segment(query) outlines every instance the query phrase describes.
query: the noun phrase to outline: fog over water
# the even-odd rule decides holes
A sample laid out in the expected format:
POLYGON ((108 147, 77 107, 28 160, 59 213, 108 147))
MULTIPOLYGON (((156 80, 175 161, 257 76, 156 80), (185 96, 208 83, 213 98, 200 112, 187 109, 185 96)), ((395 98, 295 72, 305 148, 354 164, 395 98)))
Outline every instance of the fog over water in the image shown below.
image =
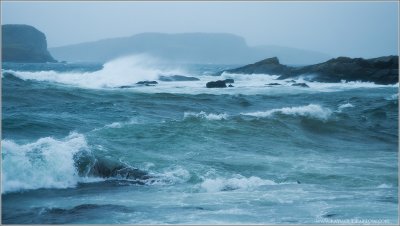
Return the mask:
POLYGON ((114 37, 123 37, 145 32, 179 33, 196 32, 216 32, 231 33, 244 37, 249 46, 262 45, 272 45, 285 46, 317 51, 334 56, 345 55, 351 57, 375 57, 385 55, 397 55, 398 49, 398 3, 393 1, 385 2, 2 2, 2 24, 19 23, 33 25, 46 34, 49 47, 54 47, 114 37))

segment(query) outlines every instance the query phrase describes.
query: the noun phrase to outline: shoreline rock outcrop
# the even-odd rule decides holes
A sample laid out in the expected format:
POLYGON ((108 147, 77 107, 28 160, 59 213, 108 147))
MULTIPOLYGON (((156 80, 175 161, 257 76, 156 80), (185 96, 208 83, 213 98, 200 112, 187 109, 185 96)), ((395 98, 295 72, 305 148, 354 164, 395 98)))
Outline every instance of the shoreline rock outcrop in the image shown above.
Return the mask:
POLYGON ((349 81, 373 82, 377 84, 382 84, 386 85, 391 84, 395 84, 399 82, 399 60, 398 56, 386 56, 370 59, 342 57, 335 58, 322 63, 307 66, 297 67, 293 67, 280 64, 279 60, 275 57, 266 59, 258 62, 234 69, 227 70, 219 72, 219 75, 224 72, 242 74, 262 74, 279 75, 279 79, 293 78, 302 76, 307 80, 321 82, 341 82, 342 80, 349 81))
POLYGON ((57 62, 50 54, 47 49, 47 45, 46 36, 42 32, 31 26, 27 25, 11 24, 2 25, 2 62, 32 63, 36 63, 57 62))

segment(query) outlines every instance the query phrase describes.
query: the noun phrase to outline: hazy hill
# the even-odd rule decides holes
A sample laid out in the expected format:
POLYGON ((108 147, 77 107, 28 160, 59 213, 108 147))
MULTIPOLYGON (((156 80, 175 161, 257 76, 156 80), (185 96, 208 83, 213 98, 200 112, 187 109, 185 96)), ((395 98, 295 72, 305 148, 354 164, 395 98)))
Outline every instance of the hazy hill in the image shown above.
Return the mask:
POLYGON ((72 62, 105 62, 120 56, 135 54, 145 53, 170 61, 182 63, 203 63, 226 64, 245 64, 268 57, 277 56, 286 64, 306 64, 322 62, 331 57, 322 53, 285 47, 269 46, 249 47, 243 38, 236 35, 220 33, 189 33, 175 34, 153 33, 142 33, 129 37, 107 39, 93 42, 89 42, 59 47, 51 48, 49 50, 57 59, 72 62))
POLYGON ((47 45, 46 36, 41 32, 35 28, 28 25, 23 25, 10 24, 6 25, 2 25, 2 62, 22 62, 26 63, 49 62, 56 62, 53 58, 49 53, 47 49, 47 45))

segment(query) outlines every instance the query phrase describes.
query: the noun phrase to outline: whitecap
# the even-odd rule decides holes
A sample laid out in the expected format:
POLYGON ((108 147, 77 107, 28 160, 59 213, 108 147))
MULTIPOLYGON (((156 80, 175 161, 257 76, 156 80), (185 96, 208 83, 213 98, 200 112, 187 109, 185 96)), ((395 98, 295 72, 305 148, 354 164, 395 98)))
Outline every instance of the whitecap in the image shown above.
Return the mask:
POLYGON ((260 186, 267 185, 274 185, 278 184, 271 180, 262 179, 258 177, 252 176, 248 178, 244 177, 240 175, 236 175, 235 177, 229 178, 222 178, 206 179, 200 184, 201 188, 208 192, 214 192, 234 190, 250 190, 260 186))
POLYGON ((269 110, 267 111, 261 111, 246 113, 240 113, 243 115, 258 117, 262 118, 267 117, 271 117, 276 114, 280 114, 297 116, 301 116, 318 119, 322 120, 326 120, 331 116, 332 112, 329 108, 325 108, 315 104, 311 104, 307 105, 294 107, 287 107, 269 110))
POLYGON ((9 71, 16 76, 24 80, 31 80, 53 82, 68 85, 76 86, 84 88, 112 88, 135 84, 140 81, 147 80, 157 80, 160 74, 185 74, 179 69, 167 69, 169 68, 162 69, 157 59, 146 55, 133 55, 135 56, 130 56, 118 58, 104 64, 103 69, 92 72, 67 72, 45 71, 33 72, 17 71, 19 72, 9 71))
POLYGON ((391 188, 393 187, 389 184, 380 184, 380 185, 376 187, 378 188, 384 189, 387 188, 391 188))
POLYGON ((217 114, 209 113, 208 115, 206 112, 202 111, 198 113, 190 112, 185 112, 184 115, 184 119, 189 118, 197 118, 211 120, 217 120, 228 119, 229 115, 225 113, 217 114))
POLYGON ((394 94, 392 94, 391 96, 384 98, 387 100, 398 100, 399 98, 398 93, 394 94))
POLYGON ((338 111, 340 112, 344 109, 347 108, 351 108, 355 106, 350 103, 345 103, 347 104, 343 104, 338 107, 338 111))
POLYGON ((74 155, 81 151, 89 151, 88 146, 84 135, 77 133, 72 133, 64 139, 57 140, 51 137, 41 138, 34 142, 26 144, 18 144, 11 140, 2 140, 2 152, 3 156, 2 167, 2 192, 4 193, 28 189, 49 188, 63 188, 74 187, 82 178, 79 177, 74 160, 74 155))

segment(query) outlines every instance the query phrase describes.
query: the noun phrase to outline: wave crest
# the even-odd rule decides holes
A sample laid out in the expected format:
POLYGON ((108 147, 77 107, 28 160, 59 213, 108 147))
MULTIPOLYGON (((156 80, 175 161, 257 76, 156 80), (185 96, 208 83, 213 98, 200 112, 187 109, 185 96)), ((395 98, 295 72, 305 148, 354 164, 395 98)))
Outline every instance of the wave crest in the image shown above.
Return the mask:
POLYGON ((290 115, 295 116, 300 116, 317 119, 322 120, 327 120, 331 116, 332 112, 329 108, 325 108, 315 104, 309 104, 309 105, 294 107, 287 107, 265 111, 260 111, 248 113, 240 113, 243 115, 265 118, 263 117, 271 117, 276 114, 290 115))
POLYGON ((10 71, 18 77, 24 80, 31 80, 53 82, 69 85, 77 86, 85 88, 112 88, 127 85, 132 85, 139 81, 148 80, 157 80, 160 74, 183 74, 180 70, 174 70, 162 69, 158 66, 159 64, 156 59, 145 55, 137 55, 133 56, 123 57, 111 61, 104 64, 103 69, 91 72, 67 72, 45 71, 34 72, 18 71, 19 72, 10 71))
POLYGON ((79 182, 80 178, 74 162, 74 155, 79 152, 88 150, 86 139, 82 134, 76 133, 72 133, 64 139, 58 140, 51 137, 41 138, 35 142, 22 145, 20 145, 11 140, 2 140, 3 163, 2 176, 2 192, 10 192, 27 189, 50 188, 61 188, 74 187, 79 182))
POLYGON ((184 119, 191 118, 197 118, 211 120, 217 120, 228 119, 229 115, 225 113, 217 114, 209 113, 208 115, 206 112, 202 111, 198 113, 190 112, 185 112, 184 115, 184 119))
POLYGON ((244 190, 253 189, 260 186, 267 185, 277 185, 277 183, 271 180, 262 179, 258 177, 252 176, 248 178, 244 177, 240 175, 238 175, 232 178, 224 178, 206 179, 202 182, 200 186, 205 190, 208 192, 214 192, 234 190, 244 190))

